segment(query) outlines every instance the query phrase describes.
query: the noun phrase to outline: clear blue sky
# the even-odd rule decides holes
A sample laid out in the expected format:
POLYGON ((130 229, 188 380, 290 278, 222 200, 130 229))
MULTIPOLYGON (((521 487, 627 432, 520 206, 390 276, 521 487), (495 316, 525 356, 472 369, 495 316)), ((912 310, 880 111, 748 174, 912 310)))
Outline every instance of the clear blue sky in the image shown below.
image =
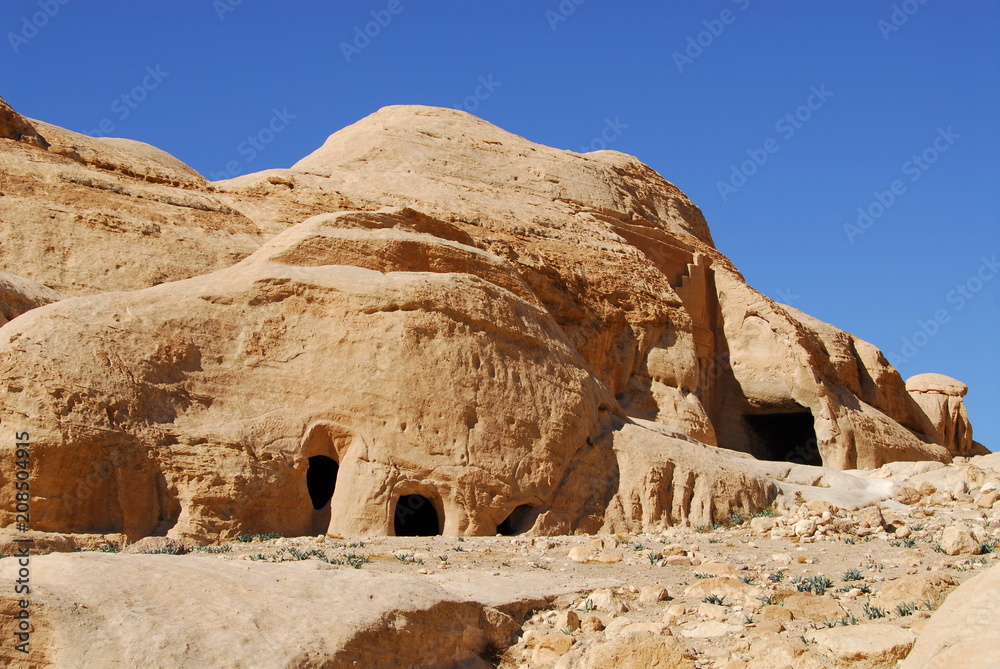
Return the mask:
POLYGON ((5 0, 0 8, 0 94, 24 114, 86 133, 112 123, 114 134, 161 146, 208 176, 234 164, 240 173, 290 165, 319 146, 328 134, 386 105, 405 103, 474 108, 481 117, 537 142, 577 150, 611 136, 610 148, 636 155, 684 190, 705 212, 718 245, 764 293, 853 332, 893 355, 904 377, 932 370, 969 383, 968 403, 977 439, 994 449, 1000 446, 1000 381, 997 346, 1000 276, 987 261, 1000 253, 1000 132, 1000 4, 991 0, 746 0, 676 1, 546 0, 267 2, 260 0, 177 0, 163 1, 5 0), (270 123, 275 108, 295 117, 255 155, 240 144, 270 123), (356 36, 376 17, 368 43, 356 36), (859 206, 873 215, 857 226, 859 206))

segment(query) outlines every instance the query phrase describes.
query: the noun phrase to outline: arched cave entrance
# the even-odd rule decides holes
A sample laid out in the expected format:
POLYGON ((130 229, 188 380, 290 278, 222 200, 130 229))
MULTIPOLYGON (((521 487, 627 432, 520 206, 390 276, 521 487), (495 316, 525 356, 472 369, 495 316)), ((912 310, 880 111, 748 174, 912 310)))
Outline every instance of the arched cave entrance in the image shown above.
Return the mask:
POLYGON ((323 455, 309 457, 309 464, 306 474, 307 488, 313 508, 312 532, 317 534, 324 533, 328 530, 331 517, 331 502, 336 486, 339 465, 336 460, 323 455))
POLYGON ((394 535, 399 536, 433 536, 442 534, 442 525, 432 501, 426 497, 418 494, 401 495, 394 510, 394 535))
POLYGON ((761 459, 811 465, 822 465, 822 458, 819 451, 812 413, 804 407, 797 411, 755 414, 745 416, 752 454, 761 459))
POLYGON ((539 512, 538 508, 526 504, 516 507, 508 516, 497 528, 497 535, 512 536, 522 534, 530 530, 538 516, 539 512))

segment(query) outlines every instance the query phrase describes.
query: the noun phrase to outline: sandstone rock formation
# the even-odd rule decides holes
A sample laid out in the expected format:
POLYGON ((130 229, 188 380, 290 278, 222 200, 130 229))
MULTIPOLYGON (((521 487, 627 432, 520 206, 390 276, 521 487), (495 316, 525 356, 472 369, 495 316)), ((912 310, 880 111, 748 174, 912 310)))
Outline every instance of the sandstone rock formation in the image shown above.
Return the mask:
POLYGON ((992 669, 1000 664, 1000 632, 996 599, 1000 589, 1000 566, 993 567, 971 579, 957 588, 934 614, 910 653, 901 665, 902 669, 943 669, 951 667, 962 667, 966 669, 992 669))
POLYGON ((934 428, 936 441, 947 448, 954 455, 982 455, 990 452, 972 439, 972 430, 963 399, 969 390, 966 384, 941 374, 926 373, 911 377, 906 382, 906 389, 930 420, 934 428))
MULTIPOLYGON (((0 266, 48 286, 73 297, 25 312, 0 329, 0 398, 22 423, 1 428, 31 432, 34 451, 34 530, 211 539, 247 532, 316 533, 560 533, 657 529, 676 523, 708 524, 769 505, 781 477, 799 476, 794 467, 768 468, 743 455, 843 469, 872 468, 893 460, 950 460, 946 439, 875 347, 754 291, 714 245, 701 212, 679 190, 636 159, 616 152, 572 153, 534 144, 460 111, 422 107, 388 107, 331 136, 321 148, 292 167, 211 184, 168 154, 137 142, 89 138, 29 120, 50 146, 1 139, 0 266)), ((0 524, 10 524, 13 432, 5 433, 0 462, 0 524)))

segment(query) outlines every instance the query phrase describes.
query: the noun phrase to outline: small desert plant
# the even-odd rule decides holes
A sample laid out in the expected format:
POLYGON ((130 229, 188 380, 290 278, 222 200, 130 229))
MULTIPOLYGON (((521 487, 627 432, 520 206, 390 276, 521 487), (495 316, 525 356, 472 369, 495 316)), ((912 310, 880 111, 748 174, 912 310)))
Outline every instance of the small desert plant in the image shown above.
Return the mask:
POLYGON ((104 544, 98 548, 98 551, 104 553, 119 553, 121 549, 118 545, 112 544, 104 544))
POLYGON ((866 602, 863 607, 864 611, 866 617, 871 620, 885 618, 886 614, 885 610, 879 607, 871 605, 870 602, 866 602))
POLYGON ((777 599, 772 595, 766 595, 761 599, 762 605, 767 606, 777 605, 777 599))
POLYGON ((895 610, 897 614, 901 617, 912 615, 916 611, 917 607, 916 604, 906 602, 898 604, 895 610))
POLYGON ((349 553, 344 555, 344 560, 346 564, 356 569, 360 569, 363 564, 370 563, 371 559, 365 556, 352 553, 349 553))
POLYGON ((818 595, 823 595, 828 588, 832 587, 833 583, 830 579, 824 576, 814 575, 815 576, 799 577, 792 581, 800 592, 812 592, 818 595))
POLYGON ((695 532, 700 534, 709 532, 712 528, 708 526, 704 525, 701 525, 694 528, 695 532))
POLYGON ((757 517, 772 517, 776 514, 769 508, 767 509, 763 509, 752 514, 752 517, 756 518, 757 517))
POLYGON ((739 580, 748 585, 754 585, 757 579, 754 576, 748 575, 746 576, 742 576, 739 580))
POLYGON ((855 569, 850 569, 842 575, 842 580, 846 582, 851 581, 857 581, 863 579, 863 574, 859 570, 855 569))
POLYGON ((745 523, 745 518, 741 513, 737 512, 733 512, 730 516, 730 523, 735 526, 741 525, 745 523))
POLYGON ((936 543, 931 547, 934 551, 939 553, 944 554, 946 553, 945 549, 938 543, 936 543))
POLYGON ((711 577, 711 575, 706 573, 701 573, 697 572, 693 574, 696 579, 706 579, 711 577))
POLYGON ((855 545, 857 540, 853 537, 843 537, 843 542, 850 545, 855 545))
POLYGON ((202 546, 197 548, 196 552, 211 554, 217 554, 231 552, 231 546, 227 544, 228 545, 214 546, 202 546))
POLYGON ((719 596, 715 594, 711 594, 704 598, 703 602, 711 604, 720 605, 724 605, 725 596, 719 596))
POLYGON ((772 583, 777 583, 781 582, 784 578, 785 574, 783 571, 778 571, 773 573, 768 576, 768 581, 772 583))

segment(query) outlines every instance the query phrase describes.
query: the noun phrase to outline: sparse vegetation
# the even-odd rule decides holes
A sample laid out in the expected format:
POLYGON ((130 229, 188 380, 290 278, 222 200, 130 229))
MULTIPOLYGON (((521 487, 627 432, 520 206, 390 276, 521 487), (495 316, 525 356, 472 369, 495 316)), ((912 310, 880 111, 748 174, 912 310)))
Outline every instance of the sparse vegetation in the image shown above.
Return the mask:
POLYGON ((784 578, 785 574, 784 572, 779 570, 779 571, 773 573, 768 576, 768 581, 772 583, 777 583, 781 582, 784 578))
POLYGON ((715 594, 711 594, 704 598, 703 602, 711 604, 720 605, 724 605, 725 596, 719 596, 715 594))
POLYGON ((232 547, 227 544, 226 545, 216 546, 202 546, 197 548, 195 552, 210 554, 218 554, 231 552, 232 547))
POLYGON ((842 580, 846 582, 863 580, 863 574, 857 569, 851 569, 842 574, 842 580))
POLYGON ((832 587, 833 583, 829 578, 819 575, 798 577, 792 582, 800 592, 811 592, 818 595, 824 595, 827 589, 832 587))
POLYGON ((905 602, 899 604, 895 609, 896 613, 901 617, 903 617, 911 615, 915 612, 917 608, 916 604, 905 602))
POLYGON ((120 546, 113 544, 104 544, 98 548, 98 552, 107 553, 120 553, 120 546))
POLYGON ((863 609, 866 617, 870 620, 885 618, 886 614, 885 610, 879 607, 871 605, 870 602, 865 602, 863 609))
POLYGON ((240 535, 236 538, 239 542, 248 543, 254 541, 266 541, 274 539, 283 538, 283 535, 276 533, 260 533, 256 534, 246 534, 240 535))
POLYGON ((763 509, 753 513, 751 517, 755 518, 760 517, 772 517, 776 514, 769 508, 767 509, 763 509))

